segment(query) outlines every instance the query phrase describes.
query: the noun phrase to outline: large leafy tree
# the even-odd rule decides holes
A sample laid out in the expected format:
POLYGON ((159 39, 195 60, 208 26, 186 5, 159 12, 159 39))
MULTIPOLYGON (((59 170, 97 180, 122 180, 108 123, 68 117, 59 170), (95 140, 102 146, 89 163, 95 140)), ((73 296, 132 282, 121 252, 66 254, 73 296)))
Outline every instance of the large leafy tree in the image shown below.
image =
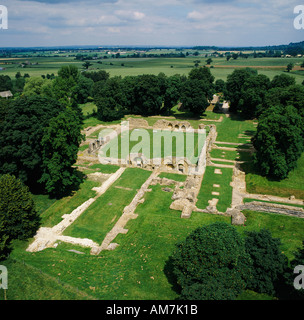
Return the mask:
POLYGON ((207 108, 209 104, 208 100, 211 100, 215 89, 213 82, 214 82, 214 77, 211 73, 209 68, 203 67, 193 68, 189 73, 188 79, 185 81, 183 81, 177 89, 180 90, 180 100, 182 103, 183 110, 191 111, 195 116, 201 116, 207 108))
POLYGON ((239 69, 235 70, 232 74, 228 75, 226 83, 225 98, 226 100, 230 102, 230 111, 234 112, 238 112, 239 110, 239 103, 240 101, 243 97, 244 88, 244 84, 253 76, 257 76, 257 71, 249 68, 244 68, 246 69, 239 69))
POLYGON ((253 276, 247 280, 248 289, 261 293, 265 293, 271 295, 275 295, 277 288, 284 279, 284 273, 286 272, 288 265, 288 259, 281 251, 280 246, 281 244, 280 239, 273 238, 269 230, 265 229, 258 231, 248 231, 245 240, 245 244, 246 252, 250 255, 253 265, 252 272, 253 276))
POLYGON ((161 109, 163 100, 160 84, 160 80, 157 76, 153 75, 141 75, 137 77, 134 89, 134 95, 135 99, 134 112, 136 114, 140 114, 146 116, 153 115, 157 115, 161 113, 161 109))
POLYGON ((10 77, 6 75, 0 75, 0 91, 4 91, 13 90, 13 83, 10 77))
POLYGON ((9 106, 5 111, 5 120, 0 122, 0 173, 10 173, 21 179, 23 182, 32 187, 37 185, 37 181, 40 179, 42 172, 42 150, 41 141, 44 134, 44 129, 48 126, 51 119, 65 109, 55 100, 49 98, 37 96, 19 98, 11 102, 9 106))
POLYGON ((51 88, 52 82, 48 79, 44 79, 40 77, 34 77, 26 79, 25 85, 23 91, 23 95, 28 96, 37 95, 52 96, 51 88))
POLYGON ((211 85, 214 81, 215 78, 214 77, 211 73, 209 68, 205 67, 201 67, 199 68, 193 68, 189 73, 189 74, 188 78, 192 80, 200 80, 206 82, 211 85))
POLYGON ((96 90, 94 99, 97 106, 97 116, 99 120, 106 121, 111 121, 119 119, 123 117, 125 110, 126 99, 121 78, 119 77, 109 78, 104 84, 99 84, 99 90, 96 90))
POLYGON ((110 76, 109 73, 103 70, 98 70, 100 71, 95 72, 97 71, 87 72, 83 72, 83 76, 84 76, 93 80, 94 82, 95 83, 101 81, 105 82, 106 81, 108 80, 110 76))
POLYGON ((304 150, 303 137, 303 119, 299 114, 296 108, 292 106, 282 107, 284 106, 270 107, 267 111, 260 116, 256 134, 253 139, 253 143, 256 150, 254 157, 254 162, 256 166, 262 174, 280 180, 286 178, 289 172, 296 167, 298 158, 304 150))
POLYGON ((223 223, 215 223, 210 225, 201 227, 192 232, 184 241, 178 244, 172 255, 172 271, 176 278, 178 284, 181 288, 181 298, 191 300, 195 299, 200 300, 217 300, 234 299, 246 286, 245 278, 250 277, 250 260, 248 254, 246 254, 243 240, 233 226, 223 223))
POLYGON ((72 109, 67 109, 56 117, 50 120, 49 126, 47 128, 41 142, 42 147, 43 173, 40 182, 44 184, 48 193, 52 196, 59 197, 69 194, 75 187, 78 187, 82 180, 76 169, 72 167, 76 163, 79 146, 83 138, 81 131, 81 125, 76 113, 72 109))
POLYGON ((26 186, 18 179, 14 176, 7 174, 0 176, 0 259, 3 259, 9 253, 11 241, 17 239, 24 240, 33 236, 39 228, 40 223, 40 219, 35 208, 34 202, 27 186, 26 186))
POLYGON ((295 79, 295 77, 282 73, 282 74, 274 76, 271 82, 271 86, 274 88, 276 87, 281 88, 290 86, 296 84, 295 79))
POLYGON ((244 119, 251 119, 255 117, 258 109, 260 109, 263 103, 265 95, 268 91, 270 87, 270 80, 267 76, 263 75, 253 75, 249 77, 244 81, 243 86, 241 93, 242 96, 238 104, 238 111, 244 119))
POLYGON ((163 114, 170 114, 171 109, 177 104, 180 98, 180 96, 183 80, 181 76, 179 75, 175 75, 167 78, 167 85, 166 89, 164 93, 164 101, 162 111, 163 114))
POLYGON ((201 116, 205 111, 209 104, 208 99, 211 99, 211 94, 210 87, 208 83, 201 80, 195 79, 189 79, 183 83, 181 94, 181 99, 182 105, 184 110, 187 110, 191 112, 196 116, 201 116))
POLYGON ((92 90, 94 83, 94 82, 92 79, 85 77, 82 75, 80 75, 78 79, 78 83, 76 88, 77 92, 77 103, 78 103, 82 104, 87 102, 89 97, 92 96, 92 90))
POLYGON ((262 112, 267 111, 267 109, 274 106, 279 105, 286 107, 286 106, 291 105, 295 107, 300 115, 304 118, 304 87, 300 85, 292 85, 285 87, 276 87, 271 89, 265 96, 262 112))

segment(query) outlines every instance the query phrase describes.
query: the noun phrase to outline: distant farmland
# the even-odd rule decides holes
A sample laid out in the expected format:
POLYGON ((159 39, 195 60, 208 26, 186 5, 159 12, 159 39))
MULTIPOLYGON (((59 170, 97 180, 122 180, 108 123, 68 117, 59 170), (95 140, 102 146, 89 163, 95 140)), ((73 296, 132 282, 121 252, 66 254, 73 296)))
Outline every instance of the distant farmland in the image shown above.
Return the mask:
MULTIPOLYGON (((153 57, 139 58, 110 58, 106 59, 90 60, 91 65, 89 71, 105 70, 110 73, 110 76, 134 76, 144 74, 158 74, 162 72, 168 76, 176 74, 187 75, 194 66, 194 61, 199 61, 200 67, 206 64, 206 52, 201 52, 199 56, 190 56, 183 58, 157 58, 153 57)), ((226 80, 228 75, 232 73, 235 68, 248 67, 257 69, 260 74, 265 74, 271 79, 276 75, 286 72, 286 67, 288 63, 294 63, 294 70, 289 73, 296 78, 296 83, 302 83, 304 79, 304 69, 300 67, 304 60, 304 58, 256 58, 250 57, 246 59, 240 57, 236 60, 232 59, 228 62, 225 57, 217 58, 212 57, 213 62, 211 63, 212 73, 216 79, 221 79, 226 80)), ((43 57, 32 56, 30 57, 21 55, 14 58, 0 59, 0 68, 5 68, 5 70, 1 70, 0 74, 8 75, 13 78, 17 72, 21 72, 21 74, 28 73, 31 77, 45 75, 54 73, 56 75, 61 66, 71 64, 75 65, 81 70, 85 70, 83 66, 84 61, 75 60, 75 56, 61 55, 43 57), (22 68, 20 64, 26 65, 22 68)))

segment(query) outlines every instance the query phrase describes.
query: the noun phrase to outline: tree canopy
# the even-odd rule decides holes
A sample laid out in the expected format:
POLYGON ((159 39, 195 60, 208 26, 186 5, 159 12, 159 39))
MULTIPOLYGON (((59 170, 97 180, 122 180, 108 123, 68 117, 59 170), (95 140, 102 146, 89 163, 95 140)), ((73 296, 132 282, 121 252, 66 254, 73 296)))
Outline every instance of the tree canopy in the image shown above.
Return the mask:
POLYGON ((35 208, 34 202, 27 186, 26 186, 18 179, 14 176, 7 174, 0 176, 0 260, 6 257, 10 250, 11 241, 17 239, 24 240, 34 236, 40 225, 40 219, 35 208))
POLYGON ((5 119, 0 124, 0 173, 10 173, 21 179, 25 183, 30 186, 34 186, 41 176, 42 150, 41 142, 44 134, 44 129, 49 125, 49 121, 65 109, 55 100, 40 96, 33 96, 27 97, 22 97, 15 100, 11 101, 10 106, 6 111, 5 119))
POLYGON ((176 277, 177 282, 181 288, 181 298, 190 300, 194 299, 201 300, 217 300, 234 299, 246 286, 245 278, 250 276, 250 268, 248 268, 250 261, 249 257, 245 250, 244 242, 234 227, 225 223, 218 222, 213 224, 201 227, 192 232, 184 241, 178 244, 172 255, 173 272, 176 277))

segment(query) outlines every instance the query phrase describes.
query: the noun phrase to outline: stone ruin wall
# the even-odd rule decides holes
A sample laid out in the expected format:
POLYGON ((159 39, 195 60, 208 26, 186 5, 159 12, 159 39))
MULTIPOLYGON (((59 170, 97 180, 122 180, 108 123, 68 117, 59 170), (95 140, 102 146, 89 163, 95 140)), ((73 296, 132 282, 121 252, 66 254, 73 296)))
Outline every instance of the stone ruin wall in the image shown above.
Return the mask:
MULTIPOLYGON (((158 159, 156 166, 151 159, 147 159, 141 154, 132 155, 132 153, 128 159, 120 160, 122 159, 108 159, 106 163, 120 165, 124 167, 140 167, 149 170, 154 170, 156 167, 165 172, 189 174, 197 174, 201 175, 204 174, 206 166, 211 163, 210 158, 210 152, 213 144, 216 140, 217 134, 215 125, 208 125, 200 124, 198 129, 204 129, 209 126, 209 133, 207 136, 205 144, 200 153, 197 165, 193 165, 186 160, 174 157, 168 157, 164 159, 158 159)), ((97 153, 99 149, 111 141, 116 135, 121 133, 126 130, 136 128, 150 128, 161 130, 181 131, 185 131, 192 128, 191 124, 187 121, 171 121, 162 119, 157 121, 151 128, 148 123, 145 119, 128 118, 126 122, 121 126, 116 129, 116 133, 113 132, 102 138, 96 140, 90 143, 88 151, 88 154, 97 153)))

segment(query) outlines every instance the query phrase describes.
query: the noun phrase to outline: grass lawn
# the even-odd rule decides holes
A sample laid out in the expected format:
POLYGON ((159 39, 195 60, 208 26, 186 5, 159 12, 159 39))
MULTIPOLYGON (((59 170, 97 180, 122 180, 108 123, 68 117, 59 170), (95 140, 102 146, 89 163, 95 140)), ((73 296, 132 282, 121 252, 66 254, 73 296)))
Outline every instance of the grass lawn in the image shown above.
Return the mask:
POLYGON ((251 163, 242 164, 246 174, 246 180, 247 192, 257 194, 266 194, 279 196, 286 197, 293 195, 298 199, 304 199, 304 183, 303 185, 304 177, 304 152, 298 161, 297 166, 294 170, 290 172, 287 178, 281 181, 274 181, 266 177, 264 177, 256 173, 251 163))
POLYGON ((79 105, 82 110, 83 115, 86 116, 92 115, 93 113, 97 111, 97 107, 94 102, 89 102, 81 105, 79 105))
POLYGON ((159 175, 160 178, 164 178, 171 179, 176 181, 183 182, 187 179, 187 175, 186 175, 171 173, 164 172, 159 175))
POLYGON ((232 199, 232 187, 229 185, 232 180, 233 169, 229 168, 220 168, 223 174, 215 174, 216 167, 207 166, 203 179, 200 191, 198 195, 197 207, 201 209, 205 209, 209 205, 208 201, 214 198, 219 200, 217 205, 217 209, 221 212, 224 212, 230 207, 232 199), (219 195, 212 195, 212 192, 219 192, 219 195), (219 187, 213 187, 214 184, 221 186, 219 187))
POLYGON ((117 139, 113 139, 106 145, 99 150, 103 152, 103 156, 106 157, 118 159, 125 159, 131 153, 141 153, 149 159, 158 158, 162 158, 170 156, 177 157, 187 157, 191 163, 196 163, 199 152, 203 146, 206 137, 200 136, 196 133, 190 134, 192 133, 176 132, 147 129, 135 129, 130 132, 126 131, 119 135, 117 139), (127 143, 129 143, 129 147, 128 149, 127 143))
POLYGON ((212 158, 222 159, 229 160, 246 161, 250 161, 252 158, 251 154, 248 152, 223 150, 219 149, 212 149, 211 153, 210 154, 212 158))
MULTIPOLYGON (((126 227, 130 231, 126 234, 120 235, 114 240, 120 245, 113 251, 104 251, 98 256, 91 256, 83 249, 79 250, 86 253, 81 255, 66 251, 75 247, 68 244, 61 244, 55 249, 48 249, 41 252, 31 253, 25 251, 27 243, 17 243, 10 259, 1 263, 8 266, 10 273, 13 258, 35 268, 39 272, 29 272, 21 265, 16 269, 12 269, 13 275, 10 279, 10 286, 6 293, 9 299, 17 299, 23 293, 21 283, 33 280, 31 288, 27 287, 23 299, 31 298, 38 299, 50 298, 50 294, 54 289, 54 298, 63 298, 82 299, 93 297, 97 299, 150 300, 174 299, 178 296, 168 278, 170 279, 170 271, 167 267, 166 262, 174 249, 175 244, 185 239, 189 233, 198 227, 219 221, 230 223, 230 218, 221 216, 199 213, 193 213, 190 219, 180 219, 180 212, 169 209, 172 193, 164 192, 160 185, 151 186, 152 192, 146 194, 144 203, 139 205, 136 211, 138 215, 137 219, 129 221, 126 227), (45 275, 50 282, 40 282, 39 273, 45 275), (62 283, 69 286, 69 290, 64 286, 58 288, 58 279, 62 283), (26 295, 30 290, 30 296, 26 295), (76 295, 78 289, 80 294, 76 295)), ((302 245, 304 220, 302 219, 271 214, 244 211, 247 218, 246 227, 235 227, 244 236, 246 230, 259 230, 266 227, 271 231, 274 237, 280 237, 282 241, 282 250, 289 258, 293 258, 293 252, 302 245)), ((270 299, 270 297, 246 291, 240 295, 238 299, 270 299)))
MULTIPOLYGON (((98 256, 92 256, 88 254, 79 255, 67 251, 68 247, 73 248, 73 246, 60 244, 56 249, 48 249, 41 252, 33 253, 25 252, 26 244, 21 242, 10 256, 20 261, 24 261, 52 277, 99 299, 146 299, 150 300, 175 299, 177 295, 165 274, 166 262, 174 248, 176 243, 182 240, 193 230, 199 226, 217 221, 225 221, 229 224, 229 218, 211 215, 194 213, 191 219, 180 219, 180 213, 169 209, 172 193, 162 191, 162 186, 152 186, 153 191, 145 195, 146 201, 137 208, 138 219, 129 221, 126 227, 130 231, 126 234, 120 235, 114 240, 121 245, 113 251, 104 251, 98 256)), ((43 292, 39 286, 33 286, 33 296, 43 299, 43 292)), ((96 226, 95 221, 91 221, 92 228, 99 232, 100 224, 96 226)), ((17 286, 18 277, 11 280, 17 286)), ((100 220, 104 218, 100 216, 100 220)))
POLYGON ((282 251, 288 258, 290 260, 294 258, 294 252, 301 246, 304 239, 303 231, 304 225, 304 219, 295 217, 291 217, 277 214, 273 213, 264 213, 245 210, 244 209, 244 213, 247 219, 246 223, 246 227, 237 227, 239 231, 243 234, 246 232, 244 231, 259 230, 263 228, 269 229, 273 237, 281 239, 282 245, 281 247, 282 251))
POLYGON ((89 167, 91 169, 93 169, 99 171, 106 174, 110 174, 114 173, 120 168, 119 166, 111 165, 98 164, 94 164, 89 167))
POLYGON ((249 140, 252 138, 256 131, 256 127, 254 125, 254 121, 250 120, 246 121, 233 115, 229 118, 224 117, 222 122, 218 123, 215 123, 217 128, 218 135, 217 137, 217 141, 222 142, 241 143, 245 144, 250 142, 249 140))
MULTIPOLYGON (((96 192, 91 189, 94 187, 100 186, 100 183, 93 181, 85 180, 81 185, 79 190, 75 192, 72 196, 65 197, 52 203, 49 207, 49 201, 50 201, 46 195, 44 198, 44 205, 48 206, 48 207, 45 211, 41 213, 42 222, 45 227, 52 227, 59 223, 62 219, 60 218, 65 214, 69 214, 84 202, 93 197, 95 198, 96 192)), ((40 206, 43 205, 40 200, 40 206)), ((38 199, 42 197, 40 196, 38 199)))
POLYGON ((75 222, 64 231, 64 235, 73 237, 88 238, 100 244, 101 244, 106 235, 114 226, 122 214, 125 207, 130 204, 137 192, 137 191, 151 174, 151 172, 135 168, 128 168, 117 181, 84 212, 75 222))

